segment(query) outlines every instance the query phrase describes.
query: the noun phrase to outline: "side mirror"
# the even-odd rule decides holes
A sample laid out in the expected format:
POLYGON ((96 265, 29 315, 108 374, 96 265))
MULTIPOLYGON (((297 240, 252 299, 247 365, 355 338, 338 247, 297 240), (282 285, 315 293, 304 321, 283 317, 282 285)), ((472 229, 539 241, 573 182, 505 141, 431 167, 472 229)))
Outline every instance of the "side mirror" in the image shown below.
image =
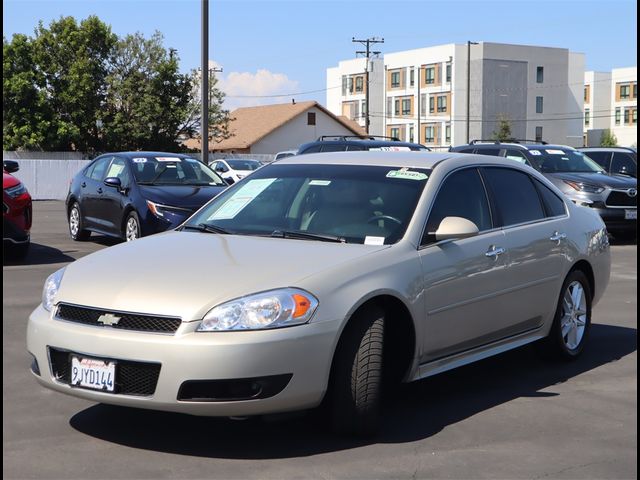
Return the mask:
POLYGON ((19 166, 18 162, 11 160, 3 160, 3 168, 6 172, 11 173, 17 172, 19 170, 19 166))
POLYGON ((222 166, 216 166, 215 169, 216 172, 219 172, 224 173, 225 172, 225 168, 222 166))
POLYGON ((436 240, 439 241, 453 239, 461 239, 471 237, 478 235, 479 230, 476 224, 465 218, 451 216, 443 219, 435 233, 436 240))
POLYGON ((119 190, 122 189, 122 185, 120 179, 116 177, 108 177, 104 179, 104 183, 106 186, 115 188, 119 190))

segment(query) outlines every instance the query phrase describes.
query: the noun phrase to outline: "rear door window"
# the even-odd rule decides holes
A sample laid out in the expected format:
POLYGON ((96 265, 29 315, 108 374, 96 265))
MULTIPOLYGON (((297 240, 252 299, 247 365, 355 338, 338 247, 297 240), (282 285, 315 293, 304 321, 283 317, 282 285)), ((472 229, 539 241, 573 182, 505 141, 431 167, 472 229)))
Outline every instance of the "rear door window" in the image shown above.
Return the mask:
POLYGON ((315 153, 320 152, 321 146, 321 145, 317 144, 319 145, 313 145, 308 148, 303 152, 301 152, 305 154, 308 153, 315 153))
POLYGON ((611 152, 599 151, 585 151, 583 153, 603 167, 604 169, 609 170, 611 156, 611 152))
POLYGON ((322 152, 331 152, 346 151, 346 145, 334 144, 330 144, 326 145, 323 145, 321 149, 322 152))
POLYGON ((540 197, 529 175, 516 170, 505 168, 496 168, 486 167, 481 171, 488 187, 503 227, 536 221, 546 217, 540 197))
POLYGON ((505 157, 508 159, 516 161, 520 163, 523 163, 527 165, 531 165, 530 164, 526 157, 521 151, 513 149, 507 149, 506 152, 505 157))
POLYGON ((476 150, 477 155, 478 154, 485 155, 500 156, 500 149, 484 148, 480 148, 476 150))

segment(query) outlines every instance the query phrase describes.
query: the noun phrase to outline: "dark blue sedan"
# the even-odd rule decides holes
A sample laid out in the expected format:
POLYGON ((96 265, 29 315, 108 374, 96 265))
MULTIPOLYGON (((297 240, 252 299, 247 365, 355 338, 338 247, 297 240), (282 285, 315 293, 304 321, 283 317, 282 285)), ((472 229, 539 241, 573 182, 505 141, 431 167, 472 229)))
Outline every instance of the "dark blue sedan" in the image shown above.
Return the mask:
POLYGON ((176 227, 203 205, 227 187, 225 181, 212 170, 196 159, 186 155, 157 152, 123 152, 105 154, 98 157, 75 176, 70 185, 66 203, 70 234, 73 240, 86 240, 92 232, 118 237, 130 241, 140 237, 164 231, 176 227))

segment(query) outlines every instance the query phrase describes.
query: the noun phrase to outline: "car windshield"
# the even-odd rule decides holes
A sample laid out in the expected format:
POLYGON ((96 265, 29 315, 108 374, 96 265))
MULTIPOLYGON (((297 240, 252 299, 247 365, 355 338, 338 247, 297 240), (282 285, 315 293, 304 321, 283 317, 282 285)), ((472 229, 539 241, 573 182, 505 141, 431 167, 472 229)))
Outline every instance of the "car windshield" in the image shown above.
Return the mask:
POLYGON ((260 162, 253 160, 227 160, 228 165, 235 170, 256 170, 261 166, 260 162))
POLYGON ((132 157, 131 164, 137 184, 146 185, 188 185, 192 186, 225 185, 225 183, 215 172, 194 158, 173 156, 162 157, 148 156, 132 157))
POLYGON ((341 165, 291 165, 273 164, 264 167, 242 182, 235 185, 213 200, 188 221, 187 226, 202 230, 206 227, 221 229, 226 233, 312 240, 382 245, 395 243, 403 236, 431 170, 393 167, 341 165))
POLYGON ((551 148, 530 149, 529 151, 535 162, 539 167, 540 171, 544 173, 576 172, 585 173, 593 173, 604 172, 604 169, 594 161, 581 152, 567 149, 551 148))

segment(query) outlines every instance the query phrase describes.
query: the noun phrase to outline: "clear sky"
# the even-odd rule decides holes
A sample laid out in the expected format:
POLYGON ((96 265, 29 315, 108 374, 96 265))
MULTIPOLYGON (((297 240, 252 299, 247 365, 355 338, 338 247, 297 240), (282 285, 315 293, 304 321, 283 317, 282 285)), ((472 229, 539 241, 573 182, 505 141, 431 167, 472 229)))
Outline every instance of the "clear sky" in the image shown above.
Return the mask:
MULTIPOLYGON (((326 68, 337 65, 338 61, 354 57, 354 52, 362 46, 351 43, 351 38, 384 37, 385 43, 376 47, 386 53, 448 43, 464 43, 468 40, 559 47, 586 54, 586 70, 606 71, 619 67, 635 66, 637 61, 637 3, 632 0, 538 0, 463 1, 459 0, 355 0, 333 1, 309 0, 210 0, 210 57, 223 67, 220 84, 228 95, 227 106, 289 101, 291 96, 280 98, 238 98, 242 96, 258 96, 318 91, 313 93, 295 95, 295 99, 325 101, 326 68)), ((165 35, 165 47, 177 48, 183 71, 198 67, 200 60, 200 0, 3 0, 3 35, 9 39, 13 33, 32 34, 39 20, 47 24, 52 20, 69 15, 81 20, 94 13, 119 35, 140 31, 147 36, 157 29, 165 35)))

